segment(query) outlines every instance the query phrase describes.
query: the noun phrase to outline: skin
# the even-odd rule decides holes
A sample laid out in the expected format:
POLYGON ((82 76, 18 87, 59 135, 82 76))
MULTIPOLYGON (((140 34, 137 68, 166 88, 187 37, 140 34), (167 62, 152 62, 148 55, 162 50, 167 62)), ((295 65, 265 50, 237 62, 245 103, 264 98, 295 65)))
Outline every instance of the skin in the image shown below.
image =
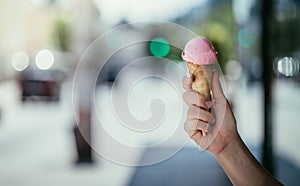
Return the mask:
POLYGON ((220 84, 218 72, 214 71, 212 77, 212 85, 211 83, 213 101, 208 101, 205 97, 191 89, 191 84, 193 80, 193 77, 183 77, 183 86, 185 90, 183 94, 183 100, 189 107, 186 121, 184 126, 185 130, 194 142, 201 147, 211 152, 216 158, 224 170, 231 181, 235 185, 253 185, 257 186, 262 185, 283 185, 264 169, 248 149, 237 132, 236 121, 229 103, 224 95, 220 84), (202 131, 205 131, 206 136, 202 136, 202 131))

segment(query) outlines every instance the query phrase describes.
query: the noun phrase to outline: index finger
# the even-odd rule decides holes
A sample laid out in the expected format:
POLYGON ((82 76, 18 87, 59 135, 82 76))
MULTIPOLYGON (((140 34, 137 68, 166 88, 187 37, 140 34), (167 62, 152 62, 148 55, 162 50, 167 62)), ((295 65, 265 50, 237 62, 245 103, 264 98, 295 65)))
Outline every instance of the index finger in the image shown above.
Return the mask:
POLYGON ((194 91, 190 90, 189 91, 185 91, 182 96, 184 101, 188 106, 192 106, 196 105, 196 106, 208 109, 207 104, 206 106, 207 99, 202 95, 194 91))

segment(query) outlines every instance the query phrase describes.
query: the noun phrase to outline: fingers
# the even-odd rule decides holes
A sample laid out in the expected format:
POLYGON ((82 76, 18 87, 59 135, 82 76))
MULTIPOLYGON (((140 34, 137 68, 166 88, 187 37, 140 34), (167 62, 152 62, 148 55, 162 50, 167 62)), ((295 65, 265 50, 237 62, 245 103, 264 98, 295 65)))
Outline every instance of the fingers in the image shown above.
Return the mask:
POLYGON ((199 94, 196 92, 192 90, 192 87, 193 77, 185 76, 182 81, 183 85, 183 87, 186 91, 183 94, 183 99, 185 103, 189 106, 196 106, 209 109, 208 108, 206 104, 207 99, 203 95, 199 94))
POLYGON ((185 90, 191 90, 192 88, 192 81, 193 83, 192 77, 185 76, 182 81, 183 87, 185 90))
POLYGON ((219 77, 219 73, 218 71, 214 71, 212 75, 212 92, 215 99, 219 99, 226 100, 226 97, 224 95, 220 82, 219 77))
POLYGON ((210 114, 211 115, 208 111, 201 109, 200 108, 195 106, 191 106, 188 110, 188 114, 187 116, 188 120, 195 120, 193 119, 201 120, 205 122, 209 122, 210 118, 210 114))
POLYGON ((210 124, 199 120, 187 120, 184 125, 184 130, 188 133, 191 138, 200 130, 207 133, 210 132, 211 127, 210 124))
POLYGON ((183 93, 183 99, 185 103, 189 106, 196 106, 208 109, 207 104, 206 105, 207 100, 204 95, 198 94, 198 93, 194 91, 188 90, 183 93))

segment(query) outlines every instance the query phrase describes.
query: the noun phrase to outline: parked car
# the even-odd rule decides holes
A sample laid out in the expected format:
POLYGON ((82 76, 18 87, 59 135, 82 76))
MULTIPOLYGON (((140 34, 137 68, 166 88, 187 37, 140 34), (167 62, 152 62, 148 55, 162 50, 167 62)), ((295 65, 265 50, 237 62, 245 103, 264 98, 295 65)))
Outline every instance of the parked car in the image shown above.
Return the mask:
POLYGON ((61 72, 54 70, 41 70, 32 68, 28 68, 19 73, 18 83, 20 88, 21 94, 21 100, 25 102, 28 98, 32 98, 34 97, 42 100, 51 101, 58 101, 60 98, 60 93, 61 85, 63 78, 63 76, 61 72))

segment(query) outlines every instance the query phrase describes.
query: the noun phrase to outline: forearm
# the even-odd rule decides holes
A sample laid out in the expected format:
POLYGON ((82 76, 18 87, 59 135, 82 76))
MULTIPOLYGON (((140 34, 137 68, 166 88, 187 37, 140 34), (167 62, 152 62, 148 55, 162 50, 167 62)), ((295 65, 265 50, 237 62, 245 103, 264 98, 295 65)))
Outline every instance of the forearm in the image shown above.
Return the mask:
POLYGON ((216 154, 216 157, 222 167, 234 185, 257 185, 255 186, 262 185, 281 185, 277 180, 264 169, 251 153, 245 145, 239 136, 235 136, 237 137, 223 149, 220 153, 216 154))

